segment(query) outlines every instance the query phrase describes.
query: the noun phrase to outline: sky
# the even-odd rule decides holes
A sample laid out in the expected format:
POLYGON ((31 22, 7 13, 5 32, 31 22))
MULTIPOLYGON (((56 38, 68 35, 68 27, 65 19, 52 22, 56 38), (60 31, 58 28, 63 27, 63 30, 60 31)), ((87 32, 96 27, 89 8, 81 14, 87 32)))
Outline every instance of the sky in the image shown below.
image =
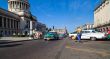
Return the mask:
MULTIPOLYGON (((64 28, 66 25, 66 29, 67 28, 69 32, 73 32, 75 29, 75 28, 81 25, 83 25, 87 23, 93 24, 94 20, 94 18, 93 14, 95 6, 101 1, 99 0, 29 0, 30 5, 30 7, 31 5, 30 10, 34 16, 36 16, 38 21, 42 23, 47 24, 45 25, 49 28, 52 28, 53 25, 55 28, 64 28)), ((7 0, 0 0, 0 7, 5 8, 3 9, 8 9, 7 0)))

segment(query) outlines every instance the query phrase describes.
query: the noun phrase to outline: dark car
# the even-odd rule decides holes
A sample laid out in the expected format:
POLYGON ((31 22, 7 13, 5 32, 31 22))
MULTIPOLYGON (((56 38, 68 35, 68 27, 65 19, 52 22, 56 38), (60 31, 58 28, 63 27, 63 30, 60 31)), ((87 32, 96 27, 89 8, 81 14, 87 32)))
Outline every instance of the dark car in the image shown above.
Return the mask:
POLYGON ((59 34, 59 39, 62 39, 66 37, 66 35, 64 34, 59 34))

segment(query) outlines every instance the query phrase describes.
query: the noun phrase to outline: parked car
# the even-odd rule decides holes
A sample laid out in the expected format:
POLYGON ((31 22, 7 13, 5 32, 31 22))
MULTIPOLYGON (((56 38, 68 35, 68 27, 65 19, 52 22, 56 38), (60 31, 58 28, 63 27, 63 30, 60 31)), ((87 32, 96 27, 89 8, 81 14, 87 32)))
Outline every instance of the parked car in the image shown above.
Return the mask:
POLYGON ((70 38, 77 35, 77 32, 73 32, 69 34, 69 36, 70 38))
POLYGON ((69 34, 69 37, 74 40, 75 38, 76 40, 77 32, 73 32, 69 34))
MULTIPOLYGON (((82 34, 81 39, 88 39, 92 40, 101 39, 105 39, 106 37, 106 33, 98 32, 94 30, 82 30, 82 34)), ((68 37, 77 36, 77 33, 75 32, 68 35, 70 36, 68 37)))
POLYGON ((62 39, 66 37, 66 35, 64 34, 59 34, 59 39, 62 39))
POLYGON ((44 40, 50 40, 55 39, 59 39, 59 37, 57 33, 58 32, 47 32, 44 36, 44 40))

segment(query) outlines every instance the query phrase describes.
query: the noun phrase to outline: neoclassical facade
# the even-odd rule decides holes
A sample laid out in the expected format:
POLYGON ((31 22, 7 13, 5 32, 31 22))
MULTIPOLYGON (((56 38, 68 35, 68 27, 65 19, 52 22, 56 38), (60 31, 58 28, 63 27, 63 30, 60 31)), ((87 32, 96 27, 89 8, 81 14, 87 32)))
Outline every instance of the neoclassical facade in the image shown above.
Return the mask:
POLYGON ((28 34, 31 32, 33 31, 31 30, 34 30, 36 28, 37 18, 31 14, 30 9, 30 5, 28 1, 29 0, 8 0, 8 10, 2 9, 4 8, 0 8, 0 35, 5 36, 10 36, 14 34, 17 34, 18 36, 18 33, 27 35, 28 34))
POLYGON ((33 20, 29 18, 34 16, 32 16, 30 10, 30 6, 28 2, 28 0, 8 0, 8 9, 9 11, 19 15, 21 19, 20 22, 20 28, 23 34, 24 33, 28 33, 30 29, 29 27, 30 25, 30 21, 33 20))
POLYGON ((20 32, 20 25, 19 27, 20 23, 20 17, 18 15, 8 11, 4 9, 0 8, 0 35, 5 36, 10 36, 14 34, 12 33, 16 33, 20 32))
POLYGON ((95 28, 101 31, 108 31, 106 30, 110 29, 110 0, 102 0, 102 3, 97 6, 94 11, 94 28, 95 28))

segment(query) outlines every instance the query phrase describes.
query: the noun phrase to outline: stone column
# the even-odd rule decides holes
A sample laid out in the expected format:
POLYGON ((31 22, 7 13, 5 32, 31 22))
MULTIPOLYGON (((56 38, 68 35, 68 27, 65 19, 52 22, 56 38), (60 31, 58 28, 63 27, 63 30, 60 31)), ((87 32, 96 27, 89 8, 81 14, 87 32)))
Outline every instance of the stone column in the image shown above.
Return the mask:
POLYGON ((14 2, 12 0, 12 8, 14 8, 14 2))
POLYGON ((21 3, 17 2, 18 8, 19 11, 20 9, 20 4, 21 3))
POLYGON ((14 0, 14 10, 16 7, 15 1, 14 0))
POLYGON ((13 0, 12 3, 12 8, 14 8, 13 4, 13 0))
POLYGON ((21 1, 21 11, 23 9, 23 5, 21 1))
POLYGON ((13 9, 13 2, 11 0, 11 6, 13 9))

